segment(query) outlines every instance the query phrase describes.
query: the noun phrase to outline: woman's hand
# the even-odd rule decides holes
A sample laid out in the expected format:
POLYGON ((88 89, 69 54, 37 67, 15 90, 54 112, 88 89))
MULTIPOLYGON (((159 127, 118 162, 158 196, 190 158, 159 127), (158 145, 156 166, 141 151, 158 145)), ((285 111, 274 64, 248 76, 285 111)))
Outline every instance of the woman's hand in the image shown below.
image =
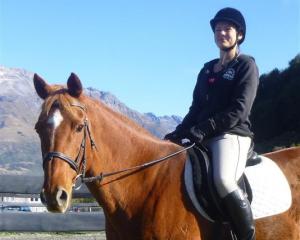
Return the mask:
POLYGON ((183 139, 181 131, 176 130, 172 132, 165 135, 164 140, 168 140, 170 141, 178 144, 181 143, 182 137, 183 139))
POLYGON ((193 126, 190 130, 190 136, 187 137, 191 140, 190 141, 197 143, 201 143, 203 140, 205 136, 204 132, 196 125, 197 126, 193 126))

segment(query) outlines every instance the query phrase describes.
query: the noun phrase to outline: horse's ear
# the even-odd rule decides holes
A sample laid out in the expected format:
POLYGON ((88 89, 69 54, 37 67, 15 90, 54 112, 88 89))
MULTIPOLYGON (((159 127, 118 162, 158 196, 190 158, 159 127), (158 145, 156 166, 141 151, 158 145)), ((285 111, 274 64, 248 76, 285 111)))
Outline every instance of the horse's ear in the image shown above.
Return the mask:
POLYGON ((79 78, 76 74, 72 73, 71 74, 67 82, 68 89, 68 93, 72 96, 77 98, 78 97, 81 95, 83 89, 82 86, 81 82, 79 78))
POLYGON ((39 75, 35 73, 33 79, 35 89, 37 93, 40 98, 44 99, 48 97, 50 93, 50 86, 46 83, 44 79, 42 79, 39 75))

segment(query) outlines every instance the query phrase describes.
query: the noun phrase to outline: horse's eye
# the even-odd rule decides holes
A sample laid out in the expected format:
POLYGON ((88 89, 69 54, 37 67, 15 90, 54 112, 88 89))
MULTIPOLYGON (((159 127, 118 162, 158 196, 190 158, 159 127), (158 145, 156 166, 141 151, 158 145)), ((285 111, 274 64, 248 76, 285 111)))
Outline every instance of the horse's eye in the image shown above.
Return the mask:
POLYGON ((84 126, 84 124, 78 124, 76 128, 77 133, 78 132, 82 131, 82 130, 84 126))

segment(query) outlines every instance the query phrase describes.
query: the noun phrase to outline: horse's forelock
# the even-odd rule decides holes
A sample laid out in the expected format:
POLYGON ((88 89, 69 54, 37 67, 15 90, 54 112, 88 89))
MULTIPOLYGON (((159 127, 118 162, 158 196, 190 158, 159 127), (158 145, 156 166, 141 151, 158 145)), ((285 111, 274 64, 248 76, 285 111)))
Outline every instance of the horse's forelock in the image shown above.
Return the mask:
POLYGON ((81 120, 80 119, 74 110, 74 107, 71 105, 74 101, 67 93, 66 89, 60 88, 55 91, 59 94, 54 94, 46 99, 42 106, 42 110, 39 119, 39 121, 41 121, 48 118, 50 112, 53 107, 59 108, 61 112, 74 122, 78 122, 81 120))

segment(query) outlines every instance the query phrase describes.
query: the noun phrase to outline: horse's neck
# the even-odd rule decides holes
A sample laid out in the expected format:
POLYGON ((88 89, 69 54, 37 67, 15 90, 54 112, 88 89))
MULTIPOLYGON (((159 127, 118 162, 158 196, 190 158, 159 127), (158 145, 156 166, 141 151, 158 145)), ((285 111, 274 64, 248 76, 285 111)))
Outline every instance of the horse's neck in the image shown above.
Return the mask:
MULTIPOLYGON (((178 150, 178 146, 164 142, 150 135, 127 119, 122 117, 103 106, 98 106, 95 110, 92 118, 93 132, 98 149, 97 153, 93 160, 92 172, 95 174, 112 172, 128 168, 148 162, 152 160, 157 159, 178 150)), ((155 183, 155 177, 159 173, 164 174, 159 165, 153 167, 135 172, 129 172, 104 179, 102 185, 95 185, 91 187, 92 191, 100 200, 101 205, 106 205, 107 211, 114 212, 116 209, 124 211, 132 211, 131 207, 132 203, 137 205, 136 200, 139 199, 139 202, 143 202, 143 198, 146 198, 155 183)))
POLYGON ((145 161, 147 157, 154 157, 157 146, 161 145, 161 140, 158 139, 151 135, 131 120, 124 116, 111 110, 111 109, 100 104, 95 110, 94 114, 93 130, 95 136, 95 140, 99 146, 100 150, 100 155, 105 154, 105 159, 101 159, 107 163, 106 168, 115 168, 114 164, 126 166, 128 167, 128 164, 138 164, 143 161, 145 161))

